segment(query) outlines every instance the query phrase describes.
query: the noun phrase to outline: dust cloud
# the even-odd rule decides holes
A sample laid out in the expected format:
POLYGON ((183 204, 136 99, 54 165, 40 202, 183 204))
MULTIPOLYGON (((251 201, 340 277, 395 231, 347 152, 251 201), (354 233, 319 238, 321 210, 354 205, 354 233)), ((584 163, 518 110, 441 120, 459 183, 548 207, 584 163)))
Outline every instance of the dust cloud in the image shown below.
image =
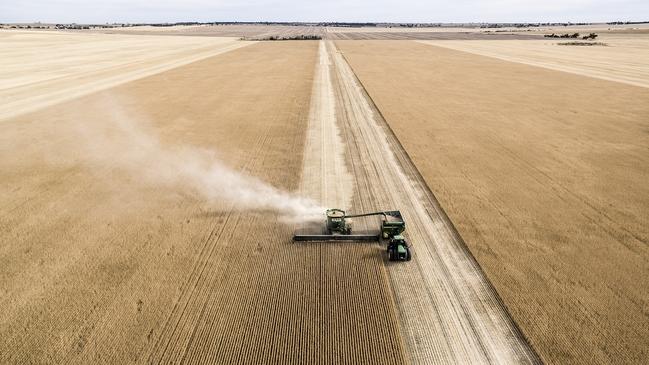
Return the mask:
POLYGON ((83 154, 77 158, 91 166, 109 166, 127 174, 134 183, 169 187, 182 194, 189 194, 203 200, 210 205, 221 208, 226 204, 236 210, 245 211, 276 212, 283 223, 295 223, 321 220, 325 209, 314 201, 277 188, 255 177, 246 175, 227 166, 219 160, 215 151, 184 145, 169 147, 163 145, 153 129, 146 126, 146 120, 129 113, 115 100, 110 98, 102 112, 110 113, 108 122, 98 126, 94 123, 76 125, 75 129, 83 143, 83 154))

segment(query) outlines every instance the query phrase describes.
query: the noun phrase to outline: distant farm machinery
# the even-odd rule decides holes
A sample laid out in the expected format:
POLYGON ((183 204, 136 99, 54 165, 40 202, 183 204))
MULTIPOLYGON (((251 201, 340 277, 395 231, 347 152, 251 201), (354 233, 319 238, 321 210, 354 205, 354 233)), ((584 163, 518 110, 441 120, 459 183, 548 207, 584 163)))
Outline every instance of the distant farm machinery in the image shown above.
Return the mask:
POLYGON ((405 229, 405 224, 400 211, 386 211, 358 214, 346 214, 345 210, 337 209, 328 209, 325 214, 326 218, 323 234, 297 234, 293 236, 294 241, 378 241, 387 240, 387 247, 388 259, 391 261, 408 261, 412 258, 409 246, 402 234, 405 229), (379 232, 375 234, 352 234, 352 226, 350 218, 368 217, 371 216, 382 216, 381 224, 379 232))

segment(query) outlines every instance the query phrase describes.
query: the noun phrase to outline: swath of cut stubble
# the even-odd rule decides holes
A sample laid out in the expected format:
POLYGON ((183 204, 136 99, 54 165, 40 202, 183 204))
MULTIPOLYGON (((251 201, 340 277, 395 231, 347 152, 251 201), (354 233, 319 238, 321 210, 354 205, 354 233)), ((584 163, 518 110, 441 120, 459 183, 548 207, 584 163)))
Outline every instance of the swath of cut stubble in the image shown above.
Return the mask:
POLYGON ((92 166, 112 166, 126 173, 138 184, 145 185, 164 186, 185 194, 189 194, 203 200, 216 207, 223 204, 227 204, 238 210, 268 212, 276 212, 282 222, 293 223, 320 220, 324 209, 314 201, 276 188, 260 179, 244 174, 229 167, 219 160, 214 151, 187 146, 165 147, 143 120, 127 113, 115 99, 105 101, 110 104, 106 109, 111 111, 111 124, 100 129, 96 127, 89 128, 83 123, 74 127, 85 142, 83 147, 82 162, 92 166))

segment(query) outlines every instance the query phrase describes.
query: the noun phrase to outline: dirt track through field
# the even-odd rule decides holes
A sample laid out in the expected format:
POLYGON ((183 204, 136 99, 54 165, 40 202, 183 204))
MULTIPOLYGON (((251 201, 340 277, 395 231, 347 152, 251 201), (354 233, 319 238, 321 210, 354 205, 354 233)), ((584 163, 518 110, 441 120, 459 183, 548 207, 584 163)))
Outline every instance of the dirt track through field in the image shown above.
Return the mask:
MULTIPOLYGON (((385 266, 397 309, 401 332, 409 359, 416 363, 534 363, 539 360, 522 337, 498 297, 404 151, 372 103, 343 57, 332 42, 325 41, 327 46, 320 46, 320 60, 331 59, 330 69, 336 105, 336 117, 345 147, 345 158, 355 179, 352 209, 356 211, 370 211, 392 209, 400 209, 407 224, 406 236, 413 245, 413 261, 405 263, 390 263, 385 266)), ((384 247, 374 244, 378 248, 367 252, 385 258, 384 247)), ((330 86, 325 83, 321 86, 326 95, 330 86)), ((322 154, 331 153, 335 154, 341 152, 326 150, 322 154)), ((327 192, 335 186, 322 186, 327 192)), ((329 174, 337 172, 320 170, 329 174)), ((375 221, 370 227, 379 226, 375 221)))
POLYGON ((326 50, 325 42, 319 42, 319 54, 315 72, 314 85, 311 100, 311 107, 305 148, 301 187, 302 194, 318 201, 324 206, 345 209, 351 208, 351 201, 353 194, 353 179, 345 164, 344 145, 336 120, 336 103, 333 86, 331 79, 331 60, 326 50))

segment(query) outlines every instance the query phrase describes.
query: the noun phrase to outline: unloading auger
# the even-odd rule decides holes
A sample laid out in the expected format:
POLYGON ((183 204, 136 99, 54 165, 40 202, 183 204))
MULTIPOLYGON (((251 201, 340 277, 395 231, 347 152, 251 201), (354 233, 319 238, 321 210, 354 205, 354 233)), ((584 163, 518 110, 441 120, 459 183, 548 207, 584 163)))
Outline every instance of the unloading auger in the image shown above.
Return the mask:
POLYGON ((409 261, 411 257, 409 246, 402 234, 405 229, 405 223, 400 211, 385 211, 356 214, 347 214, 344 210, 333 208, 335 209, 328 209, 325 213, 326 218, 324 230, 323 234, 296 234, 292 239, 296 241, 387 241, 387 247, 388 257, 390 261, 409 261), (375 234, 352 234, 352 223, 347 219, 354 218, 374 216, 382 216, 380 231, 375 234))

